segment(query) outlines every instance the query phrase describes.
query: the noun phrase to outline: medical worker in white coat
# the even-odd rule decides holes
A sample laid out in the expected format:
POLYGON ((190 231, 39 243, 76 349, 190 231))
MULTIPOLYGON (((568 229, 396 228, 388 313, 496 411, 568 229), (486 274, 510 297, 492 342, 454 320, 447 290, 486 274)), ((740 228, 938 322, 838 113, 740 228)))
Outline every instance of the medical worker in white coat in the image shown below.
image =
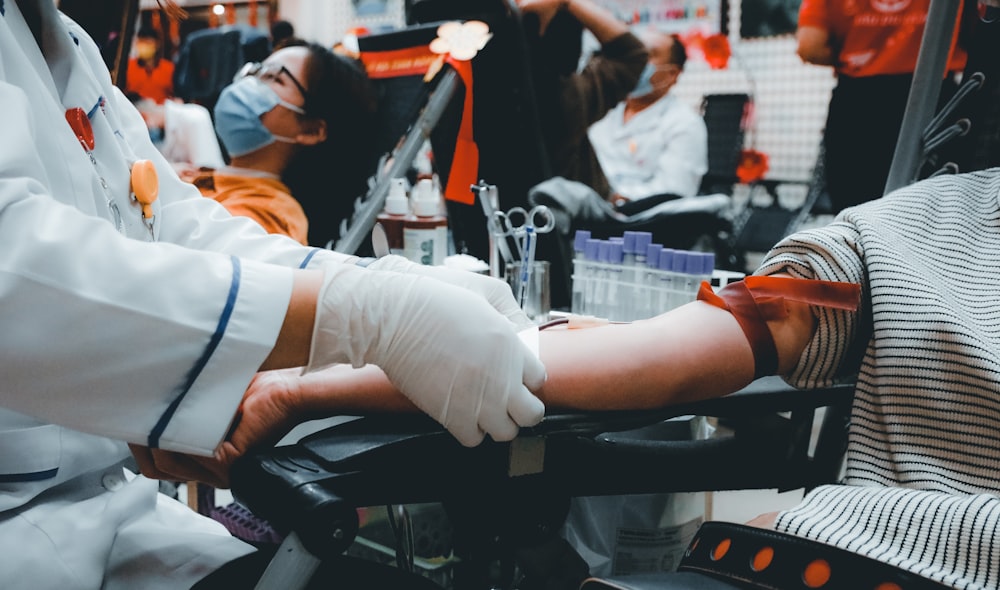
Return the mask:
POLYGON ((209 456, 226 435, 246 386, 259 368, 378 364, 405 394, 469 446, 488 436, 509 440, 521 426, 539 421, 544 407, 532 394, 544 380, 544 367, 517 338, 513 320, 523 321, 504 283, 476 275, 420 268, 390 256, 362 269, 353 257, 303 247, 284 237, 268 235, 250 220, 230 217, 221 206, 181 182, 152 145, 141 116, 113 85, 95 43, 48 0, 0 0, 0 363, 0 585, 7 589, 184 589, 228 561, 253 551, 213 521, 158 493, 158 482, 123 471, 129 444, 209 456), (152 183, 143 159, 153 162, 159 183, 152 183))

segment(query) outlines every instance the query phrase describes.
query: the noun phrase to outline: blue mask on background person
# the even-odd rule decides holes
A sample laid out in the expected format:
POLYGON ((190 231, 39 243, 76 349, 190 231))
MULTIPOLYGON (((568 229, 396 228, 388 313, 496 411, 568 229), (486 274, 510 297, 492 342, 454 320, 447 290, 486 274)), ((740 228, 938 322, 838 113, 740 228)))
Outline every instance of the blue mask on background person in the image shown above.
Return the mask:
POLYGON ((634 89, 627 95, 631 98, 634 98, 646 95, 653 92, 654 88, 651 81, 652 77, 657 71, 657 67, 651 63, 647 62, 634 89))
POLYGON ((274 90, 256 77, 247 76, 224 88, 219 97, 214 108, 215 128, 223 145, 231 156, 240 156, 256 151, 276 141, 296 144, 296 139, 275 135, 266 128, 260 118, 279 104, 301 115, 305 115, 305 111, 301 108, 281 99, 274 90))

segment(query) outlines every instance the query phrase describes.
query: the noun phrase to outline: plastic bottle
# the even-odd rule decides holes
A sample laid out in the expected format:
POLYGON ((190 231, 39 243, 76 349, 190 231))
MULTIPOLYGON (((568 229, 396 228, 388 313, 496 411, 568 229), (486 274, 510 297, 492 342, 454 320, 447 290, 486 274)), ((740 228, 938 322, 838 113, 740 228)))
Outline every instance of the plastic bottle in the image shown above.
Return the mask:
POLYGON ((439 191, 435 189, 434 180, 426 178, 420 180, 411 192, 410 201, 412 214, 407 216, 403 223, 403 242, 405 257, 416 263, 427 265, 442 265, 447 254, 447 218, 440 214, 441 203, 439 191))
POLYGON ((403 233, 404 223, 410 212, 409 200, 407 196, 407 182, 405 178, 395 178, 392 182, 389 192, 386 198, 384 209, 377 217, 378 223, 382 225, 385 231, 389 248, 391 254, 403 255, 404 249, 403 233))

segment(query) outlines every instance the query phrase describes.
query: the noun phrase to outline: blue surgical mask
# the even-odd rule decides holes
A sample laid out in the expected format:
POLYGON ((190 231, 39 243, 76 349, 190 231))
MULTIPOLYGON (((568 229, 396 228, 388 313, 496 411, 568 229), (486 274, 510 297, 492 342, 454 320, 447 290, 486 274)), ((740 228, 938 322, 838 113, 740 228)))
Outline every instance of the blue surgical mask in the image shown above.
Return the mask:
POLYGON ((255 151, 277 141, 296 143, 295 139, 275 135, 265 127, 260 117, 273 109, 279 104, 299 114, 306 114, 302 108, 282 100, 272 88, 254 76, 248 76, 238 80, 222 90, 214 108, 215 128, 225 148, 231 156, 241 156, 255 151))
POLYGON ((651 63, 647 62, 634 89, 627 95, 631 98, 634 98, 644 96, 653 92, 654 88, 651 81, 652 77, 657 71, 657 67, 651 63))

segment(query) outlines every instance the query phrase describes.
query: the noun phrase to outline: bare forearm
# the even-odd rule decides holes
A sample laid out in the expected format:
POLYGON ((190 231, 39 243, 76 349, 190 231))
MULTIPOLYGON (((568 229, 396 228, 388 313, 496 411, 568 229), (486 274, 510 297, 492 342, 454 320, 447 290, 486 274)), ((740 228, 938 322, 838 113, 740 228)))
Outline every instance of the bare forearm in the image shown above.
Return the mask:
POLYGON ((325 369, 296 377, 295 393, 296 403, 311 417, 318 417, 336 414, 363 414, 383 412, 413 412, 418 411, 411 401, 395 388, 381 369, 373 365, 367 365, 357 370, 348 365, 336 365, 325 369))
MULTIPOLYGON (((752 381, 754 374, 754 355, 739 324, 729 312, 702 302, 695 302, 648 320, 578 330, 550 329, 540 333, 540 353, 549 377, 539 395, 549 409, 607 410, 612 409, 643 409, 720 396, 738 390, 752 381)), ((297 377, 296 403, 312 416, 358 413, 418 411, 392 384, 381 370, 373 366, 356 369, 343 365, 297 377)), ((807 305, 789 303, 789 317, 768 323, 778 354, 778 370, 783 373, 793 368, 814 330, 812 313, 807 305)))
POLYGON ((308 362, 314 324, 317 300, 323 278, 322 271, 295 271, 292 293, 284 321, 273 349, 259 369, 264 370, 303 366, 308 362))
POLYGON ((699 303, 691 304, 651 319, 625 324, 615 324, 582 330, 561 330, 544 333, 541 351, 549 377, 540 395, 548 408, 567 408, 596 410, 653 408, 690 400, 718 396, 738 389, 751 381, 753 374, 753 355, 736 321, 726 311, 699 303))
POLYGON ((836 57, 829 33, 824 29, 818 27, 804 26, 799 28, 796 34, 797 40, 797 53, 804 62, 819 65, 834 65, 836 57))

